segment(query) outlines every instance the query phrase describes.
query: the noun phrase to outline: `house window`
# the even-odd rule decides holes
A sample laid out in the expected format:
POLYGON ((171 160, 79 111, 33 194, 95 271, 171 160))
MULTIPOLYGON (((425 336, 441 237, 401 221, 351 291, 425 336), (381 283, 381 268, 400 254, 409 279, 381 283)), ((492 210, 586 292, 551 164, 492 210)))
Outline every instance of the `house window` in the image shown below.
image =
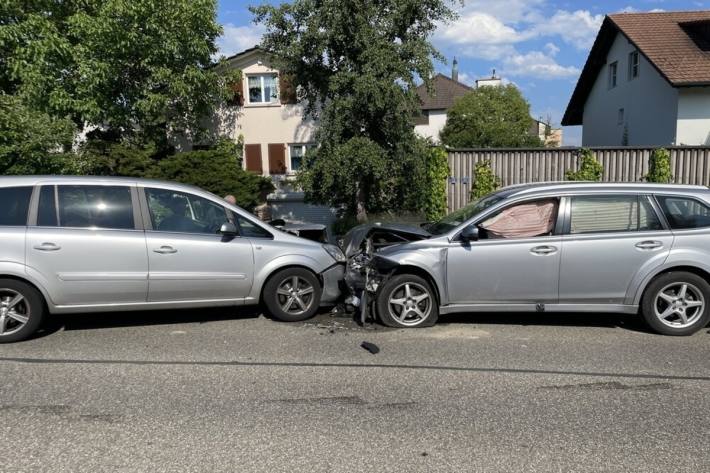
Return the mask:
POLYGON ((629 54, 629 73, 628 71, 629 81, 639 76, 639 51, 634 51, 629 54))
POLYGON ((290 168, 291 172, 297 171, 301 168, 302 160, 306 152, 310 149, 316 148, 314 144, 293 144, 289 146, 290 150, 290 168))
POLYGON ((618 114, 617 123, 618 125, 622 125, 624 122, 625 115, 625 111, 624 108, 620 108, 619 110, 618 108, 618 114))
POLYGON ((609 65, 609 76, 608 80, 609 84, 609 89, 615 88, 617 84, 617 77, 618 63, 614 62, 609 65))
POLYGON ((278 83, 276 74, 263 74, 261 75, 251 75, 247 76, 249 95, 249 103, 253 104, 258 103, 278 103, 279 99, 278 88, 277 83, 278 83))

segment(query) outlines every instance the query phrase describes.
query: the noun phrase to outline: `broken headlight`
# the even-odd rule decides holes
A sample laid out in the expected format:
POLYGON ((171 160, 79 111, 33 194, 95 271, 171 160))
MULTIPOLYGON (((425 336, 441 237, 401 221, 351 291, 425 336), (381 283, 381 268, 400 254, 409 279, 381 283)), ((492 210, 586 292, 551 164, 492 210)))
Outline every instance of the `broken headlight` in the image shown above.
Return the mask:
POLYGON ((324 249, 335 261, 340 262, 345 262, 346 258, 343 252, 340 248, 335 245, 331 244, 322 245, 324 249))

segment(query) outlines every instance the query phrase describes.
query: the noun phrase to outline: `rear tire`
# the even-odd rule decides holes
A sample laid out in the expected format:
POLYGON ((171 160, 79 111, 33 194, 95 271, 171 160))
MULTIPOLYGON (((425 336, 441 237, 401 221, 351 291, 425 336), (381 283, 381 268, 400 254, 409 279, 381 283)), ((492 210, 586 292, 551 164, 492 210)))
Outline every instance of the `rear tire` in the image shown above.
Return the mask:
POLYGON ((302 321, 310 318, 315 314, 319 307, 321 299, 322 289, 318 280, 314 273, 304 268, 288 268, 275 273, 267 282, 263 291, 263 301, 270 315, 275 319, 286 322, 293 322, 302 321))
POLYGON ((435 294, 429 282, 419 276, 411 274, 401 274, 392 277, 384 283, 377 296, 377 309, 380 320, 386 326, 398 328, 413 328, 434 326, 438 318, 438 302, 435 294))
POLYGON ((710 285, 704 278, 692 273, 678 271, 663 274, 659 276, 650 283, 644 293, 641 306, 644 319, 651 329, 663 335, 680 336, 690 336, 705 327, 710 319, 710 285))
POLYGON ((20 341, 28 338, 38 330, 42 323, 45 313, 45 305, 42 295, 32 286, 24 282, 12 279, 0 279, 0 343, 8 343, 20 341))

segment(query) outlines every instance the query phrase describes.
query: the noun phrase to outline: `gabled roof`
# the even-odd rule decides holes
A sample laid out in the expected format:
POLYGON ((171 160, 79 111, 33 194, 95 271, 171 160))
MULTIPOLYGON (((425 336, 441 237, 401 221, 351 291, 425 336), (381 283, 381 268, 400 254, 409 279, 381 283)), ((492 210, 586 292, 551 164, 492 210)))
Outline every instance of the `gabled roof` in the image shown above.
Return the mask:
POLYGON ((691 11, 687 12, 623 13, 610 15, 605 18, 589 55, 562 121, 565 126, 582 124, 584 105, 601 69, 606 63, 607 55, 618 33, 623 34, 673 87, 683 87, 705 85, 710 85, 710 11, 691 11))
POLYGON ((420 85, 415 89, 420 101, 422 110, 447 110, 452 107, 456 100, 473 89, 472 88, 439 73, 432 78, 432 93, 430 95, 425 84, 420 85))

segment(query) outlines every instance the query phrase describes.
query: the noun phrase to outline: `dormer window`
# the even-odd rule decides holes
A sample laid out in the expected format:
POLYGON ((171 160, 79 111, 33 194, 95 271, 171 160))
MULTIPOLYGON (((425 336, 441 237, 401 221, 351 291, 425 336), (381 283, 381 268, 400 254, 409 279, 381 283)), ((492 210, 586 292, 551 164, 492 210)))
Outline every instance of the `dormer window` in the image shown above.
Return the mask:
POLYGON ((710 20, 697 20, 699 21, 681 22, 680 26, 701 51, 710 51, 710 20))
POLYGON ((611 89, 615 88, 617 85, 618 62, 615 61, 609 65, 608 88, 611 89))
POLYGON ((629 54, 629 69, 628 74, 629 80, 631 80, 638 77, 639 73, 639 51, 634 51, 629 54))

